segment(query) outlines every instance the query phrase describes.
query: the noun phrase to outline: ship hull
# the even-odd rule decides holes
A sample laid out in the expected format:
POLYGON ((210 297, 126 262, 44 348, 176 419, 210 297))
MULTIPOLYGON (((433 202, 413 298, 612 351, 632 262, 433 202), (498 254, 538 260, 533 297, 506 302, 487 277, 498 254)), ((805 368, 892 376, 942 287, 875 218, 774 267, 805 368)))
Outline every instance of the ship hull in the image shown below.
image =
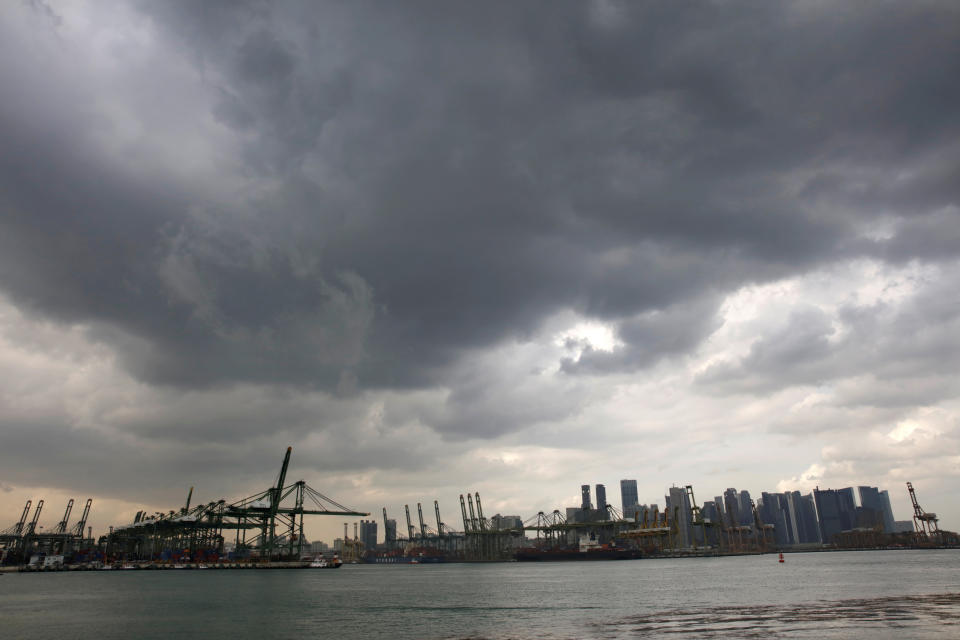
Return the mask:
POLYGON ((524 562, 537 561, 589 561, 612 560, 629 560, 642 558, 642 551, 633 549, 603 549, 583 551, 575 550, 550 550, 527 549, 516 552, 515 560, 524 562))

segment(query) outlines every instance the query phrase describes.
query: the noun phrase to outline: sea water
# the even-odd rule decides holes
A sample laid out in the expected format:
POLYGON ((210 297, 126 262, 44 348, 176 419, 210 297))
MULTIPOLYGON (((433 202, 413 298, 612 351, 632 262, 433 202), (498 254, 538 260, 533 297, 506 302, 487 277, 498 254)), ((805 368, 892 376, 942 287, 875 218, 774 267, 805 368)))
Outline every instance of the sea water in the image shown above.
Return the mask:
POLYGON ((789 553, 781 565, 776 555, 593 562, 388 565, 347 565, 337 570, 120 571, 7 574, 0 578, 0 638, 9 639, 270 638, 342 638, 427 639, 476 638, 547 639, 670 637, 675 638, 960 638, 960 550, 789 553))

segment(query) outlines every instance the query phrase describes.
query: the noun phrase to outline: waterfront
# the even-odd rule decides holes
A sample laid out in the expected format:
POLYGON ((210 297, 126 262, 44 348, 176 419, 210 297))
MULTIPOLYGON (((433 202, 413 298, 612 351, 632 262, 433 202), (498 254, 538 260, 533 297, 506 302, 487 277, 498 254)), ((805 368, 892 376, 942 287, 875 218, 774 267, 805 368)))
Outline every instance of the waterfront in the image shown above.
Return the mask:
POLYGON ((339 571, 183 572, 120 571, 5 575, 0 582, 0 613, 5 637, 31 639, 64 638, 164 638, 176 635, 210 638, 582 638, 646 637, 669 632, 672 637, 811 637, 954 638, 960 618, 960 552, 944 550, 788 554, 782 565, 775 555, 626 561, 599 563, 518 563, 374 566, 349 564, 339 571))

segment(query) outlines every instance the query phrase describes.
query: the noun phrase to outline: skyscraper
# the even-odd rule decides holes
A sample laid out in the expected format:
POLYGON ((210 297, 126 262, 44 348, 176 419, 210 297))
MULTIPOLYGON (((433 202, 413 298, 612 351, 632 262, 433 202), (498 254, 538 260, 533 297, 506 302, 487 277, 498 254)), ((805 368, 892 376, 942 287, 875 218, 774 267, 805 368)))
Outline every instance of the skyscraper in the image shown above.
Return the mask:
POLYGON ((727 525, 732 527, 739 526, 740 522, 739 495, 735 488, 729 488, 724 491, 723 497, 725 510, 724 509, 727 520, 727 525))
POLYGON ((691 521, 692 517, 690 504, 685 489, 681 487, 671 487, 669 490, 668 505, 668 516, 670 520, 675 520, 678 532, 678 537, 682 547, 691 547, 693 542, 691 530, 691 521))
POLYGON ((395 519, 387 519, 385 522, 385 540, 388 544, 396 541, 397 523, 395 519))
POLYGON ((881 522, 885 533, 892 533, 894 527, 892 509, 890 508, 889 495, 886 490, 880 491, 877 487, 859 486, 857 489, 859 494, 860 504, 864 511, 869 510, 875 512, 875 517, 868 516, 868 520, 881 522))
POLYGON ((360 520, 360 540, 363 545, 365 550, 370 550, 375 548, 377 543, 377 530, 378 528, 376 520, 360 520))
POLYGON ((607 506, 605 488, 604 484, 598 484, 595 486, 597 505, 597 510, 603 513, 607 513, 607 506))
POLYGON ((884 507, 884 527, 885 533, 895 533, 895 520, 892 512, 892 508, 890 502, 889 494, 887 490, 882 490, 880 494, 884 507))
POLYGON ((590 485, 586 484, 581 486, 582 499, 581 508, 584 511, 590 510, 592 507, 591 502, 590 485))
POLYGON ((834 536, 843 531, 853 529, 856 523, 856 507, 852 488, 821 490, 817 487, 813 493, 813 497, 819 522, 821 540, 826 544, 832 543, 834 536))
POLYGON ((753 511, 753 507, 750 494, 747 490, 743 490, 738 493, 739 524, 743 526, 754 525, 753 511))
POLYGON ((623 516, 626 519, 632 519, 635 517, 639 503, 638 498, 637 480, 623 479, 620 481, 621 493, 621 500, 623 516))

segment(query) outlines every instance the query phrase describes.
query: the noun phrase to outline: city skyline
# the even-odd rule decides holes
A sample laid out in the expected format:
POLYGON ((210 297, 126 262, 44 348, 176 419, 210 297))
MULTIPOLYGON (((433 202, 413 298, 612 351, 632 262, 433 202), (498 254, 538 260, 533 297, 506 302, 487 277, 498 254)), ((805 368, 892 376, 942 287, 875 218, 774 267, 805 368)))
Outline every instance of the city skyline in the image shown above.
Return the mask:
MULTIPOLYGON (((246 3, 35 0, 0 4, 0 503, 0 528, 14 523, 26 500, 46 500, 52 520, 69 498, 94 500, 89 522, 96 531, 183 504, 191 485, 196 500, 238 499, 272 485, 285 447, 293 446, 290 475, 379 522, 383 505, 402 524, 402 505, 439 500, 445 518, 456 521, 459 493, 481 492, 486 513, 529 515, 546 506, 577 506, 579 485, 603 485, 615 504, 619 479, 637 478, 639 502, 661 501, 671 485, 693 485, 701 501, 735 487, 771 492, 866 486, 887 488, 894 513, 908 513, 907 480, 948 528, 960 529, 960 306, 960 93, 955 80, 960 14, 951 2, 849 4, 778 2, 640 3, 600 0, 537 2, 318 2, 246 3)), ((334 538, 343 522, 318 519, 313 537, 334 538)))

